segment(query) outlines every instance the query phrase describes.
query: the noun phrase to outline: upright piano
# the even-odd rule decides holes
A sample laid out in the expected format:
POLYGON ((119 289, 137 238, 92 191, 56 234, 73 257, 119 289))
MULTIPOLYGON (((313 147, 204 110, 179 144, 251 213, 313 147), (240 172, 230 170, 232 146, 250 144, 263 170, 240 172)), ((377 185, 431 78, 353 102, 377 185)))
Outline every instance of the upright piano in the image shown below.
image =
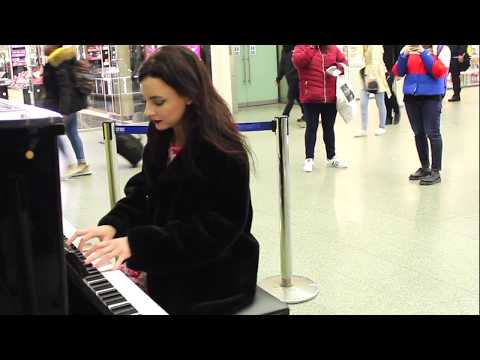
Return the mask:
POLYGON ((93 314, 126 315, 150 314, 163 315, 168 314, 125 275, 119 270, 111 271, 106 267, 100 269, 83 265, 84 257, 75 246, 66 246, 64 239, 74 234, 75 228, 62 217, 57 139, 58 135, 64 134, 63 118, 60 114, 33 106, 13 103, 0 99, 0 162, 4 170, 0 177, 0 314, 93 314))

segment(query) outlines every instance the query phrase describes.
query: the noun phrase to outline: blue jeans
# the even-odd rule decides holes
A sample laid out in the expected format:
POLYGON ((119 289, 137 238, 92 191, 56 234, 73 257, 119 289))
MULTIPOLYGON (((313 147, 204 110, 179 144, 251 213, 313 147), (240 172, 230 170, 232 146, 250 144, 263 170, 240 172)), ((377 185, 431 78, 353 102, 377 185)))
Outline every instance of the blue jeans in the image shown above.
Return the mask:
POLYGON ((405 96, 404 102, 407 114, 413 131, 415 135, 415 141, 420 161, 422 168, 430 168, 429 148, 427 138, 430 142, 432 157, 432 170, 440 171, 441 169, 443 144, 440 129, 440 118, 442 107, 442 99, 422 98, 417 98, 413 96, 405 96))
MULTIPOLYGON (((387 112, 385 102, 385 92, 379 92, 375 94, 375 98, 379 113, 379 128, 385 128, 386 118, 387 112)), ((370 93, 363 89, 361 91, 361 107, 362 129, 367 131, 368 125, 368 107, 369 95, 370 93)))
MULTIPOLYGON (((83 145, 81 138, 79 137, 77 125, 77 113, 73 113, 68 115, 68 119, 65 125, 66 134, 71 143, 76 156, 78 162, 85 162, 85 158, 84 154, 83 145)), ((66 154, 65 144, 61 138, 59 138, 58 144, 60 151, 64 154, 66 154)))

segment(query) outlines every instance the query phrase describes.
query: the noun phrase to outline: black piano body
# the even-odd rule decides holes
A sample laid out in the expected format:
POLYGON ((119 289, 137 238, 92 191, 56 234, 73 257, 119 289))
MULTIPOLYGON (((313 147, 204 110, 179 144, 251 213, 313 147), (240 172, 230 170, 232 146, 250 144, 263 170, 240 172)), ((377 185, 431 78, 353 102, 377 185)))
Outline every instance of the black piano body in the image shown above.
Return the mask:
POLYGON ((62 116, 54 112, 27 105, 16 105, 0 99, 0 162, 4 170, 0 178, 0 314, 64 314, 68 312, 65 262, 62 241, 61 205, 57 142, 57 136, 64 133, 64 126, 62 116))

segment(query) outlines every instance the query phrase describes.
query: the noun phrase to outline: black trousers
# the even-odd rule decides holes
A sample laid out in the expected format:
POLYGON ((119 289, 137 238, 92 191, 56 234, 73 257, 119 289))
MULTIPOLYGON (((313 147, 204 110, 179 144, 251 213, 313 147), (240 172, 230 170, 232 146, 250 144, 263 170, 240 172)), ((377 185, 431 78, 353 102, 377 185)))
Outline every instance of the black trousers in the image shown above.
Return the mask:
POLYGON ((393 85, 394 81, 395 81, 393 76, 388 76, 387 81, 391 94, 391 95, 390 99, 387 94, 387 92, 385 92, 385 102, 387 113, 386 120, 386 124, 391 124, 392 122, 392 111, 396 114, 400 114, 400 111, 397 99, 395 94, 393 91, 393 85))
POLYGON ((300 102, 299 95, 300 97, 299 85, 298 81, 289 81, 288 84, 287 103, 283 111, 283 115, 289 116, 292 108, 295 102, 295 100, 297 101, 301 108, 302 114, 304 113, 303 107, 301 103, 300 102))
POLYGON ((442 155, 443 143, 440 131, 440 118, 442 107, 442 100, 440 96, 438 99, 422 99, 409 96, 405 96, 405 107, 415 138, 416 147, 420 162, 423 168, 430 168, 430 163, 428 139, 430 143, 432 157, 431 166, 432 170, 436 170, 440 171, 442 166, 442 155))
POLYGON ((305 144, 305 148, 306 158, 314 159, 315 146, 316 144, 317 131, 319 123, 319 117, 321 114, 321 123, 323 131, 323 138, 326 148, 327 160, 332 159, 335 155, 335 142, 334 125, 337 113, 336 104, 334 103, 303 103, 304 115, 306 121, 305 144))
POLYGON ((454 96, 459 97, 460 97, 461 88, 460 73, 460 72, 456 66, 455 66, 450 70, 453 88, 454 96))

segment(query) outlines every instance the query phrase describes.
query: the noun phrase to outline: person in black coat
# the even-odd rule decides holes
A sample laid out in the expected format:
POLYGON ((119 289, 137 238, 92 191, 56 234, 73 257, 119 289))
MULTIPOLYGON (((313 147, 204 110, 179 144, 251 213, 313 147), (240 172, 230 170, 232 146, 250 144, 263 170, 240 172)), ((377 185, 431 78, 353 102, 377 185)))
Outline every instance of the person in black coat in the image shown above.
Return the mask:
POLYGON ((299 79, 297 70, 294 66, 292 62, 292 52, 295 46, 296 45, 283 45, 280 63, 278 69, 278 74, 276 80, 277 85, 280 83, 281 79, 285 76, 288 86, 287 103, 283 111, 283 115, 289 116, 292 108, 296 99, 301 109, 302 113, 302 117, 296 120, 300 124, 305 124, 303 117, 303 107, 300 101, 299 97, 300 93, 299 86, 299 79))
POLYGON ((385 103, 387 112, 386 123, 387 125, 392 124, 398 124, 400 120, 400 110, 397 98, 395 93, 393 90, 393 84, 395 80, 392 71, 392 69, 398 59, 400 52, 404 45, 383 45, 384 50, 383 57, 385 65, 389 73, 386 76, 388 85, 391 93, 391 97, 388 97, 385 93, 385 103))
MULTIPOLYGON (((45 91, 45 97, 43 101, 43 107, 59 113, 63 115, 64 119, 66 133, 75 153, 77 160, 77 164, 72 163, 64 175, 65 178, 91 174, 90 166, 86 163, 83 144, 78 132, 77 117, 77 112, 87 107, 87 97, 81 93, 75 85, 74 72, 74 67, 77 61, 75 48, 64 48, 60 45, 47 45, 45 49, 45 53, 48 57, 48 61, 45 65, 43 71, 43 79, 45 91)), ((65 142, 60 138, 58 143, 63 154, 66 155, 65 142)))
POLYGON ((86 261, 100 267, 117 257, 114 269, 118 269, 124 260, 130 269, 147 272, 147 287, 149 295, 170 314, 231 314, 251 303, 255 295, 259 254, 259 244, 251 232, 253 214, 249 184, 249 151, 244 139, 237 129, 227 105, 214 89, 206 67, 192 51, 180 46, 169 45, 163 47, 144 63, 140 71, 140 79, 146 103, 145 114, 150 120, 144 154, 142 171, 130 179, 125 188, 126 197, 120 200, 111 211, 100 220, 97 227, 78 230, 66 243, 70 243, 80 236, 79 250, 91 238, 97 237, 102 240, 85 253, 86 261))
POLYGON ((452 102, 457 102, 461 100, 460 96, 461 90, 461 82, 460 77, 461 69, 461 65, 464 61, 465 54, 467 51, 467 45, 448 45, 451 51, 451 58, 450 67, 449 71, 450 71, 453 89, 453 96, 447 101, 452 102))

